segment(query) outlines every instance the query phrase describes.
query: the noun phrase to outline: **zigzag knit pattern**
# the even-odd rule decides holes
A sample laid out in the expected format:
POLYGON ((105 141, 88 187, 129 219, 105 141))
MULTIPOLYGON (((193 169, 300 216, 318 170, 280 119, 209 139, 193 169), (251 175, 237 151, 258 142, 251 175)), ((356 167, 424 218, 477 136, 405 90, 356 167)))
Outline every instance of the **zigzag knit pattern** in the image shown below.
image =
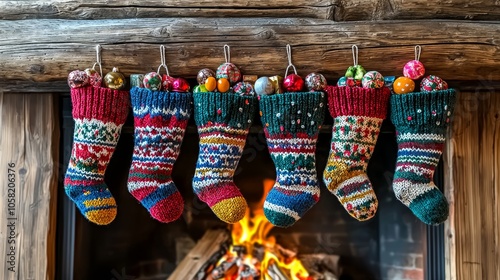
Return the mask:
POLYGON ((65 191, 68 196, 76 205, 82 214, 90 221, 99 225, 105 225, 111 223, 116 216, 117 212, 116 202, 104 181, 104 174, 118 142, 122 127, 126 119, 129 107, 129 92, 89 86, 87 87, 71 89, 71 98, 73 107, 72 114, 75 121, 74 140, 70 160, 64 182, 65 191))
POLYGON ((240 96, 230 93, 203 92, 193 94, 194 100, 194 115, 200 139, 199 146, 199 155, 193 180, 193 190, 201 200, 208 204, 217 217, 227 223, 235 223, 243 218, 247 209, 246 201, 233 181, 234 172, 242 155, 244 146, 255 111, 255 98, 248 96, 240 96))
POLYGON ((397 130, 398 154, 393 183, 393 189, 397 198, 405 205, 423 222, 430 225, 442 223, 447 219, 449 210, 448 202, 445 197, 432 181, 435 169, 439 162, 446 138, 445 134, 453 113, 455 102, 455 90, 449 90, 430 92, 416 92, 400 95, 392 95, 391 100, 391 119, 397 130))
POLYGON ((370 219, 375 215, 378 205, 378 201, 369 179, 366 173, 368 164, 374 150, 383 120, 386 116, 390 92, 389 88, 373 89, 346 87, 327 87, 330 114, 334 119, 330 152, 328 162, 323 175, 325 184, 330 192, 336 196, 349 214, 358 220, 362 221, 370 219))
POLYGON ((130 91, 134 117, 135 137, 135 144, 128 182, 128 190, 149 212, 153 218, 161 222, 171 222, 179 218, 183 212, 184 202, 171 177, 173 166, 179 154, 181 145, 191 112, 192 94, 188 93, 153 91, 143 88, 134 87, 130 91))
POLYGON ((267 219, 276 226, 289 227, 302 217, 319 199, 320 195, 315 164, 315 152, 319 129, 324 119, 324 93, 316 92, 297 92, 280 94, 269 96, 260 96, 261 117, 267 141, 269 151, 275 165, 277 175, 275 184, 268 194, 264 204, 264 212, 267 219))

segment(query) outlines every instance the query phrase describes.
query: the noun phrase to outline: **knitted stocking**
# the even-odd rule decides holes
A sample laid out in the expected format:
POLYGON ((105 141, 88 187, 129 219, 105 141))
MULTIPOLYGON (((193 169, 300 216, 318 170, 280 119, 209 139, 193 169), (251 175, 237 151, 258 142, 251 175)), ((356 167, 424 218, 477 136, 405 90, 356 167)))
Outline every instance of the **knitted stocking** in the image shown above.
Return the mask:
POLYGON ((325 185, 338 199, 350 215, 360 221, 367 220, 374 216, 378 206, 378 202, 366 172, 369 161, 373 153, 383 119, 386 117, 390 91, 387 87, 379 89, 370 89, 351 87, 327 87, 330 114, 334 119, 332 133, 331 148, 327 165, 323 174, 325 185))
POLYGON ((129 95, 127 91, 121 91, 104 88, 88 86, 87 87, 71 89, 71 98, 73 107, 72 114, 75 121, 74 140, 71 156, 64 182, 65 192, 89 221, 101 225, 110 224, 114 219, 117 212, 116 202, 104 182, 104 174, 116 146, 129 109, 129 95))
POLYGON ((234 173, 242 154, 255 109, 255 97, 241 96, 230 93, 201 92, 203 93, 193 93, 195 109, 195 120, 200 138, 199 155, 193 180, 193 190, 201 200, 207 203, 218 218, 227 223, 235 223, 243 218, 247 209, 247 204, 233 180, 234 173))
POLYGON ((184 202, 171 177, 173 166, 179 154, 182 141, 190 115, 192 95, 188 93, 166 92, 134 87, 131 91, 131 101, 133 109, 135 132, 135 144, 128 182, 129 192, 150 212, 151 216, 161 222, 170 222, 179 218, 184 208, 184 202))
POLYGON ((456 92, 452 89, 433 92, 417 92, 391 96, 391 119, 397 130, 398 153, 396 171, 394 175, 393 186, 396 197, 404 204, 423 222, 430 225, 442 223, 448 216, 448 203, 446 199, 436 186, 432 180, 435 169, 440 159, 445 140, 446 130, 453 112, 456 92))
POLYGON ((319 128, 323 124, 325 106, 323 104, 324 94, 317 92, 299 93, 287 93, 260 97, 261 117, 267 141, 268 148, 276 168, 277 177, 275 184, 267 196, 264 205, 264 212, 268 220, 276 226, 285 227, 291 226, 298 220, 319 200, 320 192, 315 164, 315 154, 319 128))

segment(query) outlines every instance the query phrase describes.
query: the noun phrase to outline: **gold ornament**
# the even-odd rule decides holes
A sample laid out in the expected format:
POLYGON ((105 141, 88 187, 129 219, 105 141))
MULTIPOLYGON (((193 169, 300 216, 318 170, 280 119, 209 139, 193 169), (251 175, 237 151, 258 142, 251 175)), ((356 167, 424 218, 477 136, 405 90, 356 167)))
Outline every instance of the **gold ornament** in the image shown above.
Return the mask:
POLYGON ((112 71, 112 72, 107 73, 104 78, 104 85, 110 89, 119 90, 124 88, 126 84, 125 78, 123 74, 118 71, 120 70, 116 67, 114 67, 112 71))

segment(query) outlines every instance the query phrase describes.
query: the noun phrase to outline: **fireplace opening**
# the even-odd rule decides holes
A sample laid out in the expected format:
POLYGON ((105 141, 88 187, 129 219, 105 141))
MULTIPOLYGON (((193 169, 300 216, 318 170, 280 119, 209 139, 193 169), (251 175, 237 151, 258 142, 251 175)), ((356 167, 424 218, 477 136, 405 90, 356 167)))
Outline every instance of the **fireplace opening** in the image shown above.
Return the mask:
MULTIPOLYGON (((331 117, 327 116, 327 123, 321 131, 317 147, 316 162, 321 191, 320 201, 300 220, 291 228, 272 227, 262 215, 262 199, 274 181, 276 175, 273 162, 270 158, 262 128, 252 127, 234 179, 252 209, 241 223, 229 226, 217 219, 208 206, 199 200, 193 193, 191 185, 198 153, 198 136, 194 124, 190 123, 183 142, 180 155, 173 169, 173 179, 185 201, 184 212, 180 219, 172 223, 163 224, 150 217, 148 212, 127 191, 127 179, 133 151, 133 121, 130 113, 104 179, 117 202, 119 214, 109 226, 97 226, 87 221, 65 195, 61 178, 58 197, 57 262, 57 279, 66 280, 134 279, 141 280, 178 279, 370 279, 393 280, 444 279, 444 226, 425 226, 408 209, 395 198, 391 186, 397 151, 394 128, 389 121, 385 121, 367 172, 379 200, 378 213, 370 220, 361 223, 350 217, 335 197, 326 188, 322 182, 322 173, 327 161, 330 144, 331 117), (192 277, 177 276, 178 270, 187 268, 192 277), (188 262, 190 257, 196 261, 196 266, 188 262), (247 235, 253 231, 257 233, 251 237, 247 235)), ((71 102, 68 95, 60 98, 61 118, 61 161, 65 172, 71 151, 74 123, 71 116, 71 102)), ((435 175, 436 185, 443 186, 443 170, 439 165, 435 175)))

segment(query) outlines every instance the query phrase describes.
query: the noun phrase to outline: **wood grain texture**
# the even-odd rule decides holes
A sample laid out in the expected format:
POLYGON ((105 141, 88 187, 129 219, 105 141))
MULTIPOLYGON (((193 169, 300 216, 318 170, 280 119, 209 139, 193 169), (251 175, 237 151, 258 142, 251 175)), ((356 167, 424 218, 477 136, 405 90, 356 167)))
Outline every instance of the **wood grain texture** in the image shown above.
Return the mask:
POLYGON ((208 0, 189 0, 159 1, 151 0, 141 1, 99 0, 89 3, 82 1, 68 0, 38 1, 0 1, 0 19, 102 19, 117 18, 208 17, 295 17, 326 19, 337 21, 363 21, 387 19, 458 19, 497 20, 500 16, 500 2, 488 0, 469 1, 465 0, 439 0, 422 2, 418 0, 314 0, 307 1, 301 0, 252 1, 242 0, 235 0, 219 2, 208 0))
POLYGON ((156 70, 159 64, 159 44, 165 44, 167 48, 167 61, 171 75, 194 78, 199 69, 207 67, 214 69, 224 61, 223 44, 231 45, 231 61, 239 66, 243 73, 261 75, 284 75, 287 63, 285 47, 289 42, 292 46, 293 61, 300 75, 305 75, 314 71, 323 73, 330 82, 335 82, 352 63, 351 44, 359 45, 359 62, 368 70, 377 70, 386 75, 401 75, 403 65, 414 57, 413 48, 417 43, 423 46, 422 60, 426 66, 427 72, 447 79, 496 81, 500 80, 500 22, 410 21, 335 23, 325 20, 299 19, 287 18, 283 19, 249 18, 227 19, 207 19, 184 18, 172 19, 99 20, 93 21, 38 20, 0 21, 0 85, 7 91, 17 89, 15 84, 26 81, 36 88, 37 83, 63 82, 71 70, 91 67, 95 60, 94 44, 100 43, 103 47, 102 57, 105 70, 109 71, 114 66, 119 67, 127 76, 133 73, 143 73, 156 70))
POLYGON ((1 278, 7 280, 28 279, 26 280, 54 279, 55 243, 55 224, 51 216, 55 218, 53 206, 56 202, 54 193, 57 185, 57 174, 54 162, 53 146, 57 140, 53 138, 54 128, 53 124, 54 118, 52 107, 52 95, 17 95, 0 93, 0 104, 1 118, 0 127, 0 180, 2 184, 7 182, 7 169, 8 163, 15 163, 15 210, 7 213, 7 201, 8 195, 7 186, 0 189, 0 222, 1 226, 0 235, 0 244, 1 278), (10 246, 14 246, 16 258, 14 271, 9 271, 10 264, 6 263, 6 256, 10 250, 10 246), (7 240, 12 234, 6 223, 15 223, 15 235, 14 242, 7 244, 7 240), (46 108, 44 111, 38 108, 46 108))
POLYGON ((207 230, 201 239, 197 243, 196 245, 178 265, 174 271, 167 280, 188 279, 196 279, 195 277, 198 272, 216 252, 220 251, 225 245, 226 247, 231 238, 227 230, 220 229, 216 230, 207 230))
POLYGON ((456 276, 456 236, 455 225, 456 227, 455 218, 455 193, 453 161, 455 142, 452 131, 454 129, 448 129, 447 134, 447 139, 443 153, 442 160, 443 158, 444 182, 444 193, 449 204, 449 216, 444 225, 445 255, 444 253, 445 263, 445 279, 452 280, 457 280, 456 276))
POLYGON ((495 90, 484 94, 465 93, 461 94, 456 108, 453 127, 453 138, 455 142, 453 157, 453 169, 455 196, 455 213, 454 217, 456 246, 456 266, 457 272, 456 279, 500 279, 500 248, 499 244, 500 232, 499 228, 500 206, 500 176, 499 172, 500 142, 500 97, 495 90))
POLYGON ((142 1, 98 0, 93 2, 69 0, 56 0, 54 1, 0 1, 0 19, 31 19, 35 18, 82 19, 137 18, 188 17, 305 17, 325 19, 333 19, 335 4, 335 0, 285 0, 263 1, 236 0, 216 2, 209 0, 188 0, 160 1, 150 0, 142 1))

